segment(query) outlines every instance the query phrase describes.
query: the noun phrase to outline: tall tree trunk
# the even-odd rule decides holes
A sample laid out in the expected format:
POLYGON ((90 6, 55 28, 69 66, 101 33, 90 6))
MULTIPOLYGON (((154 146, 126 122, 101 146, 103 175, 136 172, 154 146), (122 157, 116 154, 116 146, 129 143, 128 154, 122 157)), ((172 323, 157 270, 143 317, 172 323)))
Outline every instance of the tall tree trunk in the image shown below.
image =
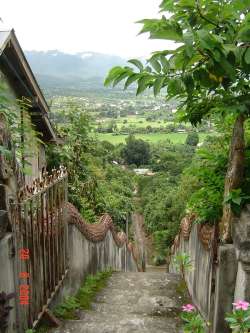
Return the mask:
MULTIPOLYGON (((241 113, 236 119, 234 125, 231 142, 229 155, 229 159, 227 172, 225 180, 224 195, 224 199, 227 197, 231 190, 239 188, 242 184, 244 176, 244 152, 245 148, 244 133, 244 125, 245 117, 241 113)), ((224 204, 223 210, 223 214, 222 219, 220 223, 220 239, 225 243, 232 243, 232 222, 234 215, 229 204, 224 204)))

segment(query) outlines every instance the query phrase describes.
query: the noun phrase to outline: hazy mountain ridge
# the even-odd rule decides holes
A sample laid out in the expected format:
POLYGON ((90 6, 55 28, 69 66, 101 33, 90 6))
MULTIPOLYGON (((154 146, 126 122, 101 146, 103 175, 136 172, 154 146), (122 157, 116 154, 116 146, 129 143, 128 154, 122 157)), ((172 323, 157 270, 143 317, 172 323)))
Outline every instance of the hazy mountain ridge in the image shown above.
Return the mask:
POLYGON ((116 56, 92 52, 85 52, 74 54, 70 54, 64 53, 56 50, 46 51, 47 52, 39 51, 26 51, 25 53, 28 60, 34 73, 39 74, 51 76, 67 78, 67 77, 71 78, 78 77, 84 79, 91 77, 104 77, 112 66, 120 65, 124 65, 126 62, 126 60, 120 57, 116 56))
POLYGON ((61 52, 57 50, 52 50, 48 51, 26 51, 25 54, 30 65, 37 78, 40 85, 46 92, 60 94, 60 93, 67 94, 67 90, 71 95, 74 90, 92 91, 95 90, 103 89, 103 81, 109 70, 114 66, 126 64, 126 60, 121 57, 93 52, 83 52, 75 54, 69 54, 61 52))

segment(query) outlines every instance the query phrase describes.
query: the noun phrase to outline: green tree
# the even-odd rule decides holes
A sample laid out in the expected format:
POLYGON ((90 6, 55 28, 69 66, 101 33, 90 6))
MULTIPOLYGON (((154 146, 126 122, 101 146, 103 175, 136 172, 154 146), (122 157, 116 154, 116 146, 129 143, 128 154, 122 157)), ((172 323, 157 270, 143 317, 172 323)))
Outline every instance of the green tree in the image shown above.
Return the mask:
POLYGON ((135 164, 137 167, 141 165, 145 165, 149 162, 150 156, 150 145, 146 142, 141 139, 136 139, 133 135, 129 135, 127 139, 126 140, 126 144, 122 150, 121 152, 122 156, 127 164, 135 164))
MULTIPOLYGON (((174 41, 178 44, 175 50, 166 50, 154 52, 145 67, 138 59, 133 59, 128 62, 135 67, 128 66, 124 67, 114 67, 110 72, 105 82, 106 85, 115 85, 126 79, 125 88, 136 81, 138 95, 148 88, 153 88, 155 96, 162 90, 166 91, 168 99, 174 98, 179 100, 178 113, 181 120, 189 121, 195 126, 204 119, 218 114, 223 115, 233 114, 234 124, 232 134, 227 173, 225 178, 224 197, 227 197, 232 190, 241 187, 244 174, 244 123, 250 112, 250 95, 249 91, 250 79, 250 13, 249 0, 163 0, 160 6, 163 16, 159 19, 145 19, 139 22, 143 24, 142 33, 149 33, 151 39, 161 39, 174 41)), ((231 241, 231 226, 233 215, 229 205, 224 205, 223 216, 220 231, 222 241, 231 241)))
POLYGON ((48 159, 48 168, 58 167, 61 164, 65 165, 69 172, 69 201, 73 203, 79 210, 84 217, 90 222, 96 222, 96 217, 105 212, 109 213, 117 225, 123 226, 127 215, 133 210, 132 198, 134 189, 133 178, 130 173, 123 170, 117 165, 111 164, 119 153, 115 151, 115 147, 110 143, 105 141, 101 142, 95 139, 91 133, 90 116, 79 107, 72 105, 60 117, 64 122, 57 125, 59 133, 63 139, 64 144, 56 146, 52 145, 47 147, 48 159))
POLYGON ((199 136, 197 132, 190 132, 192 133, 188 133, 185 143, 188 145, 193 146, 197 146, 199 142, 199 136))

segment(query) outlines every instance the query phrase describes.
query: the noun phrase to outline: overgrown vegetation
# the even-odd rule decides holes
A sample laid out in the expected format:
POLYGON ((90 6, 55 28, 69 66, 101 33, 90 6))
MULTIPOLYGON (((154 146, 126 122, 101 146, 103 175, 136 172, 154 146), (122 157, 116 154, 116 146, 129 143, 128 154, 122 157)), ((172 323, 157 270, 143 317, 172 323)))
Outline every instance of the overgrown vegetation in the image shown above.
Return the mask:
POLYGON ((63 122, 57 124, 58 131, 61 136, 63 143, 57 146, 53 145, 48 148, 49 168, 57 167, 62 163, 69 171, 69 201, 73 203, 79 210, 84 217, 90 222, 96 222, 96 217, 105 212, 109 213, 112 217, 115 223, 122 228, 127 216, 133 209, 132 197, 133 193, 133 175, 128 171, 122 169, 116 162, 117 153, 114 146, 109 143, 96 140, 91 133, 90 118, 88 114, 76 106, 72 106, 62 114, 63 122))
MULTIPOLYGON (((225 181, 223 197, 227 199, 230 192, 241 188, 245 179, 245 149, 244 124, 250 113, 249 91, 250 73, 250 13, 248 1, 234 0, 215 1, 195 0, 180 1, 170 0, 163 0, 160 6, 162 17, 158 19, 145 19, 138 22, 143 25, 141 33, 149 33, 151 39, 159 39, 170 40, 181 44, 174 49, 154 52, 152 56, 145 65, 139 59, 130 59, 129 66, 112 68, 104 84, 114 86, 125 79, 124 88, 128 87, 133 83, 137 83, 137 95, 149 88, 153 89, 155 96, 162 92, 166 92, 168 100, 172 98, 179 100, 178 111, 179 120, 188 121, 195 126, 205 119, 212 119, 217 116, 223 120, 231 115, 233 122, 225 181)), ((232 242, 231 227, 234 215, 232 208, 228 201, 224 199, 223 212, 220 227, 220 237, 223 242, 232 242)), ((219 206, 215 210, 215 216, 211 216, 212 213, 207 206, 206 212, 200 217, 204 220, 209 215, 214 221, 219 212, 219 206)), ((214 189, 209 195, 209 201, 213 203, 220 199, 214 197, 214 189)), ((209 185, 210 191, 217 181, 213 179, 209 185)), ((203 208, 196 205, 195 209, 200 213, 203 208)), ((204 198, 204 193, 199 192, 199 199, 204 198)), ((216 187, 220 186, 217 182, 216 187)))
POLYGON ((38 148, 39 144, 43 144, 40 133, 36 129, 31 120, 30 111, 32 104, 28 98, 23 97, 20 99, 15 99, 7 84, 1 81, 0 86, 0 114, 1 122, 6 125, 6 130, 11 133, 11 142, 7 146, 4 140, 0 144, 0 152, 7 160, 12 161, 14 151, 20 170, 25 174, 30 174, 32 173, 30 160, 38 153, 38 148))
POLYGON ((54 309, 54 313, 58 318, 65 319, 77 319, 78 317, 76 311, 80 309, 91 309, 91 303, 96 295, 100 290, 106 286, 108 278, 112 275, 112 270, 108 270, 106 271, 97 273, 96 275, 91 275, 87 276, 83 284, 75 296, 70 296, 65 298, 64 302, 60 304, 54 309))

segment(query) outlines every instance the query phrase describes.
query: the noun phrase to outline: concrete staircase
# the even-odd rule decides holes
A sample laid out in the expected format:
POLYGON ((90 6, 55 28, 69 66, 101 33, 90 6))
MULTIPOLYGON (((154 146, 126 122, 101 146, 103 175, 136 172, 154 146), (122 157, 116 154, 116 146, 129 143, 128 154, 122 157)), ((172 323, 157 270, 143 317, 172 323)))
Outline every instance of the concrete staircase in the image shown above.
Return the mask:
POLYGON ((55 330, 54 333, 128 333, 132 332, 137 333, 178 333, 182 332, 179 317, 179 312, 183 302, 182 297, 177 293, 179 281, 178 275, 172 274, 168 274, 163 271, 156 270, 143 273, 114 273, 110 279, 107 286, 97 297, 91 311, 82 311, 80 315, 80 320, 67 321, 64 326, 55 330))

